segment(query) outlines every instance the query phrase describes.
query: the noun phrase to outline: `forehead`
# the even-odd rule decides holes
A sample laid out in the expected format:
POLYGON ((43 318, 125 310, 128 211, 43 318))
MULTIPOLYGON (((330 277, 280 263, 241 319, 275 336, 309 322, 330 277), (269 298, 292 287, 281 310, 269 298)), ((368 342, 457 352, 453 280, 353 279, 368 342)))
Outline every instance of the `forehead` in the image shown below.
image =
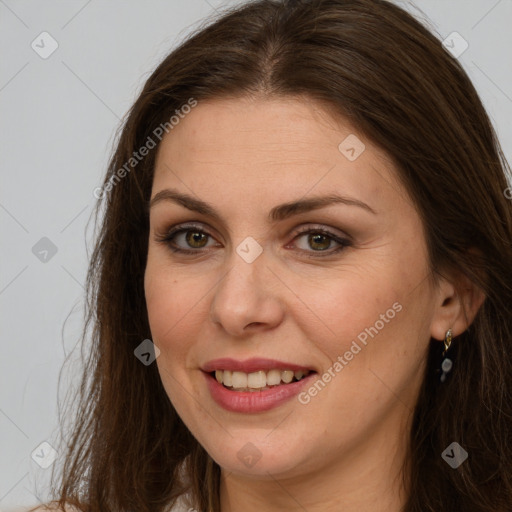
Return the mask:
POLYGON ((277 160, 280 153, 286 158, 302 159, 309 156, 317 159, 327 148, 336 149, 342 135, 354 134, 354 129, 340 118, 333 118, 320 104, 313 101, 292 97, 267 99, 233 98, 201 101, 167 134, 162 143, 164 153, 166 148, 172 149, 175 156, 179 155, 180 149, 205 157, 210 153, 222 154, 236 160, 242 151, 246 155, 273 155, 277 160))
POLYGON ((153 187, 153 192, 170 185, 190 188, 195 193, 203 193, 212 198, 212 192, 225 194, 232 190, 241 199, 257 195, 262 198, 271 196, 278 201, 311 193, 323 193, 334 190, 344 193, 356 195, 363 201, 371 201, 374 195, 386 195, 385 188, 403 193, 396 181, 396 176, 391 161, 383 150, 373 144, 341 117, 333 118, 319 102, 290 97, 286 98, 262 99, 235 98, 201 101, 173 127, 163 139, 158 152, 153 187), (358 153, 365 147, 356 159, 349 159, 342 151, 353 145, 358 153))

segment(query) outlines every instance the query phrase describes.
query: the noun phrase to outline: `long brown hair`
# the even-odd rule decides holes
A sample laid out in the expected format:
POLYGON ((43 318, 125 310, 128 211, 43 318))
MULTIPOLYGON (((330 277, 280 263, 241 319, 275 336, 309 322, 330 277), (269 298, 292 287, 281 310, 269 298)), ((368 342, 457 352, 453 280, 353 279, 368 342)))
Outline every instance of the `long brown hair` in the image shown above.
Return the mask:
POLYGON ((148 206, 159 139, 154 132, 161 125, 170 131, 169 118, 190 101, 233 97, 301 97, 319 101, 334 114, 345 117, 359 132, 388 152, 424 223, 432 272, 438 275, 447 269, 456 269, 484 291, 486 298, 470 328, 453 343, 454 370, 441 386, 435 374, 440 342, 432 342, 425 377, 415 411, 406 464, 409 484, 405 512, 501 511, 512 510, 512 207, 505 195, 510 171, 489 118, 469 78, 457 60, 444 49, 439 39, 409 13, 386 0, 325 0, 295 1, 259 0, 226 10, 174 49, 151 75, 127 116, 108 169, 96 211, 101 223, 87 278, 88 313, 83 339, 91 340, 75 419, 57 493, 58 504, 73 504, 89 512, 161 511, 187 490, 193 495, 195 509, 219 511, 220 469, 183 424, 166 395, 155 364, 145 367, 134 355, 134 349, 146 338, 151 339, 143 288, 149 231, 148 206), (469 459, 454 471, 440 455, 455 440, 469 453, 469 459), (146 144, 150 137, 157 145, 141 160, 133 158, 133 153, 146 144))

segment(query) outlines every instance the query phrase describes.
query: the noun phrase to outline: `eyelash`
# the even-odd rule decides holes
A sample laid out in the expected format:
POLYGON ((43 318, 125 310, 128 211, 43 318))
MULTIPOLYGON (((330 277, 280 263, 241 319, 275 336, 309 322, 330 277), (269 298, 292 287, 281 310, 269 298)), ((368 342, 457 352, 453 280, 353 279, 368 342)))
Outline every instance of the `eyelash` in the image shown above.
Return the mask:
MULTIPOLYGON (((204 234, 212 238, 214 238, 200 227, 195 225, 179 225, 167 231, 164 235, 157 235, 155 238, 158 243, 164 243, 172 252, 181 254, 196 255, 204 250, 202 249, 184 249, 176 247, 173 243, 174 238, 180 234, 192 231, 204 234)), ((327 251, 313 251, 299 250, 302 252, 311 252, 315 255, 308 255, 308 257, 315 258, 330 256, 338 253, 351 245, 351 241, 346 238, 342 238, 323 228, 316 228, 306 227, 299 230, 293 239, 294 240, 302 235, 309 234, 321 234, 340 244, 340 246, 334 250, 327 251)))

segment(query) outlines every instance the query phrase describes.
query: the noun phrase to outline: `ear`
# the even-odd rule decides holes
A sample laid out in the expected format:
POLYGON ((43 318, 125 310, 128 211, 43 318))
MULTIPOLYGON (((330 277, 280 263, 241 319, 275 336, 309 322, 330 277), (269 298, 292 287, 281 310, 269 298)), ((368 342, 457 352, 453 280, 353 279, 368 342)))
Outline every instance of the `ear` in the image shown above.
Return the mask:
POLYGON ((465 276, 453 273, 452 275, 445 276, 440 278, 437 285, 437 294, 434 314, 432 319, 430 332, 433 339, 444 340, 447 330, 451 327, 453 337, 460 335, 470 326, 474 319, 485 298, 485 294, 483 290, 465 276))

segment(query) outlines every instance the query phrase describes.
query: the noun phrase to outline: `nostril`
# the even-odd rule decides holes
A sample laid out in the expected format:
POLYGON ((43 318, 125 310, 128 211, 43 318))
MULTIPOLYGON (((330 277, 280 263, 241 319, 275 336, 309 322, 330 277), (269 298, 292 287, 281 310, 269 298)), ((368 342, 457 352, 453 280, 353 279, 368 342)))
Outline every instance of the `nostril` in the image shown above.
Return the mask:
POLYGON ((248 328, 254 326, 258 326, 262 324, 261 322, 253 322, 249 324, 245 327, 248 328))

